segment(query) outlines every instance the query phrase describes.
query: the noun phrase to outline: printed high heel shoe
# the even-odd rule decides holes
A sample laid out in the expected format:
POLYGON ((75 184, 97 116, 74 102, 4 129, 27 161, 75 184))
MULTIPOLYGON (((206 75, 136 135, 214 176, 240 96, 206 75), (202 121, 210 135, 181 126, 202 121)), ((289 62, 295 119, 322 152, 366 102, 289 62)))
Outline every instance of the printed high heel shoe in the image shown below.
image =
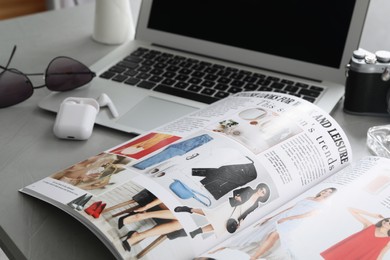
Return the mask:
POLYGON ((191 208, 187 206, 178 206, 173 210, 176 212, 186 212, 192 214, 192 208, 191 208))
MULTIPOLYGON (((136 232, 138 231, 129 231, 128 233, 120 237, 120 239, 127 238, 124 240, 122 241, 126 241, 136 232)), ((136 245, 143 241, 145 239, 140 239, 140 240, 132 244, 132 245, 136 245)))
POLYGON ((135 214, 136 214, 136 212, 132 212, 130 213, 129 213, 123 216, 118 219, 118 229, 121 229, 124 225, 124 219, 135 214))
POLYGON ((131 251, 131 247, 127 240, 137 231, 129 231, 126 236, 126 238, 123 242, 122 240, 122 245, 125 250, 130 252, 131 251))
POLYGON ((85 194, 79 197, 68 203, 68 205, 74 209, 76 209, 79 203, 86 197, 87 193, 85 193, 85 194))
POLYGON ((100 215, 106 206, 106 203, 102 203, 92 214, 93 217, 95 218, 99 218, 100 215))
POLYGON ((102 201, 99 201, 95 202, 89 206, 89 207, 84 210, 88 215, 92 215, 99 207, 101 205, 102 201))
POLYGON ((76 208, 79 211, 81 211, 87 203, 92 197, 92 195, 89 195, 87 196, 82 200, 79 202, 76 208))
POLYGON ((127 240, 123 241, 122 240, 122 245, 125 250, 125 251, 129 251, 130 252, 131 251, 131 247, 129 243, 128 244, 127 240))

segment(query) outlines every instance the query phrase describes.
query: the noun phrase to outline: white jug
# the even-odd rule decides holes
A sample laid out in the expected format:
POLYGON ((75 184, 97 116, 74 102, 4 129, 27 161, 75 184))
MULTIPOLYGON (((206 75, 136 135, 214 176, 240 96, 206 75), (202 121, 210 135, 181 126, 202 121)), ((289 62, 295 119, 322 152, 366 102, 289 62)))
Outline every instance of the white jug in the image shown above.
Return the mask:
POLYGON ((93 39, 100 43, 109 44, 121 44, 130 38, 134 36, 134 28, 132 16, 130 8, 129 0, 96 0, 93 39))

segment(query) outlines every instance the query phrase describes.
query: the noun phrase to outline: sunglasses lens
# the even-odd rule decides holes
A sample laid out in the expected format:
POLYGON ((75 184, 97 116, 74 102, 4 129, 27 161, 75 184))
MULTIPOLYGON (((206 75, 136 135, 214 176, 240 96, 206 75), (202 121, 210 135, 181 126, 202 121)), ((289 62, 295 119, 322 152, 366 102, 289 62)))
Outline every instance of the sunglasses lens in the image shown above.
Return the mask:
POLYGON ((66 91, 71 90, 84 85, 91 81, 95 74, 88 69, 85 65, 73 59, 66 57, 59 57, 50 62, 46 72, 46 77, 45 79, 47 88, 53 91, 66 91))
POLYGON ((23 74, 17 71, 7 70, 0 73, 0 108, 11 106, 21 102, 27 99, 32 96, 33 92, 33 88, 31 83, 29 79, 23 74))

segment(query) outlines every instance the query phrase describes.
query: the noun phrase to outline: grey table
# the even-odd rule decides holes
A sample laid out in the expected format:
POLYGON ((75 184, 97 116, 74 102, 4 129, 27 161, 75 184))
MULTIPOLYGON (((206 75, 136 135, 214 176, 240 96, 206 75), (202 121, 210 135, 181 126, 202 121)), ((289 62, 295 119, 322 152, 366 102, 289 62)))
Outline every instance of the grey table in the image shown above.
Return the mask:
MULTIPOLYGON (((129 134, 96 126, 91 138, 86 141, 69 141, 57 139, 53 134, 52 129, 55 117, 53 113, 45 112, 37 107, 38 101, 49 93, 45 88, 35 92, 32 98, 16 106, 0 110, 0 245, 10 259, 112 259, 112 255, 108 250, 88 229, 68 215, 48 204, 21 194, 17 191, 22 187, 101 151, 110 148, 131 138, 129 134)), ((0 64, 5 65, 9 57, 12 47, 16 44, 18 48, 11 65, 26 73, 43 72, 51 59, 60 55, 71 56, 89 65, 118 46, 102 45, 92 40, 94 6, 89 4, 75 8, 47 12, 0 22, 0 64)), ((361 45, 368 50, 390 49, 390 30, 386 15, 390 9, 390 2, 386 0, 372 0, 372 8, 369 13, 361 45)), ((390 117, 374 118, 348 115, 342 112, 342 101, 337 108, 332 114, 343 127, 350 139, 354 152, 354 160, 368 154, 365 143, 367 130, 370 126, 390 123, 390 117)), ((34 82, 43 83, 39 77, 34 82)))

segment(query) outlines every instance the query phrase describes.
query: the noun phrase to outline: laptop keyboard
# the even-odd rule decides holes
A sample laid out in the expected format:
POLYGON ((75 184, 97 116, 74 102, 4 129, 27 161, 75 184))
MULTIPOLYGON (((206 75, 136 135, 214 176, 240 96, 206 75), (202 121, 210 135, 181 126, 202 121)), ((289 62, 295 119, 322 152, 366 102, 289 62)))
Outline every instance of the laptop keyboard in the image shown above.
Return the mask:
POLYGON ((99 77, 134 86, 164 93, 209 104, 235 93, 245 91, 265 91, 287 93, 307 100, 314 103, 324 89, 323 87, 310 85, 303 83, 244 70, 185 57, 145 48, 138 48, 124 59, 106 71, 99 75, 99 77))

